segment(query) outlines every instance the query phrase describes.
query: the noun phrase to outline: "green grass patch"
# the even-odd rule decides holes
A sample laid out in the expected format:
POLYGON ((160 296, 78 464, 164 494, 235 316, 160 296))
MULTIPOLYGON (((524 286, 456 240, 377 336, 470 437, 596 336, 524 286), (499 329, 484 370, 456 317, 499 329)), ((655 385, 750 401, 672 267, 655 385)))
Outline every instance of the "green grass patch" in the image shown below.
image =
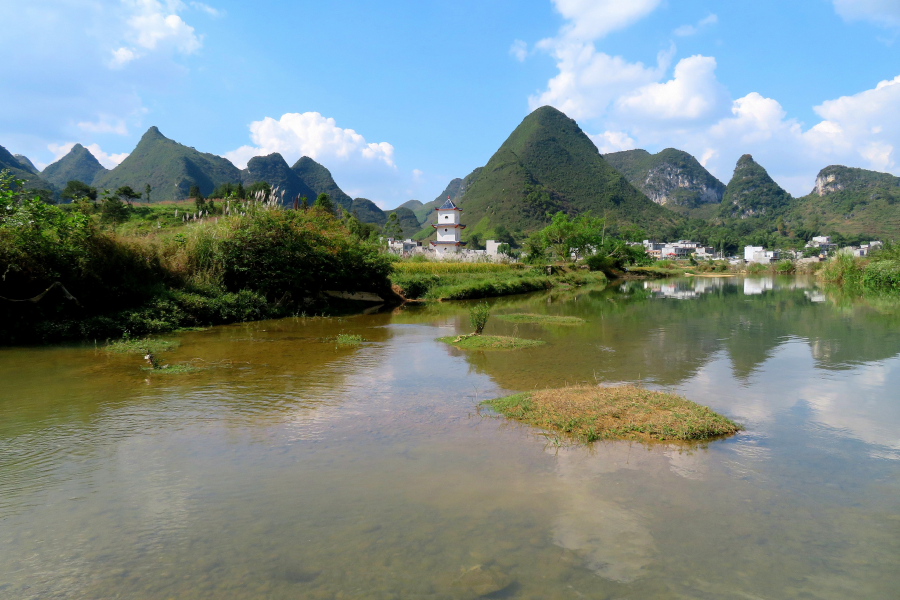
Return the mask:
POLYGON ((702 440, 735 433, 741 430, 741 426, 703 406, 675 394, 655 391, 632 385, 623 385, 614 387, 582 386, 528 392, 481 402, 500 414, 514 420, 547 430, 557 432, 580 442, 587 443, 603 439, 679 440, 683 441, 702 440))
POLYGON ((358 345, 363 343, 365 341, 361 335, 353 334, 345 334, 341 333, 336 336, 335 340, 338 345, 358 345))
POLYGON ((405 297, 409 299, 423 299, 431 301, 477 299, 518 294, 544 290, 566 285, 577 286, 608 281, 602 273, 581 272, 567 273, 549 276, 542 269, 525 269, 509 269, 505 271, 437 274, 428 272, 418 273, 407 273, 395 271, 391 278, 392 282, 400 287, 405 297))
POLYGON ((140 339, 125 339, 112 342, 104 347, 105 352, 120 354, 137 354, 158 353, 173 350, 179 346, 180 342, 176 341, 146 338, 140 339))
POLYGON ((469 335, 467 336, 449 336, 438 338, 437 341, 449 344, 460 349, 473 350, 507 350, 520 349, 542 345, 547 343, 541 340, 534 340, 505 336, 477 335, 469 335))
POLYGON ((497 315, 498 319, 516 323, 530 323, 550 325, 582 325, 586 320, 572 316, 548 315, 525 313, 511 313, 509 314, 497 315))

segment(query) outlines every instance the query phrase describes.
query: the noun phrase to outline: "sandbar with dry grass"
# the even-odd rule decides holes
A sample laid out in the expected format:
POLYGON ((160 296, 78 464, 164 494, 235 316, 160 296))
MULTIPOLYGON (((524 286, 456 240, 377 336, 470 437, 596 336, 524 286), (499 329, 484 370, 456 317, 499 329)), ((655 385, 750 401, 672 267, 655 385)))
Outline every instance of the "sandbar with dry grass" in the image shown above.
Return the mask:
POLYGON ((633 385, 610 386, 579 386, 528 392, 481 402, 504 416, 523 423, 559 433, 585 443, 603 439, 679 440, 683 441, 700 440, 732 434, 742 429, 738 424, 704 406, 695 403, 675 394, 656 391, 633 385))

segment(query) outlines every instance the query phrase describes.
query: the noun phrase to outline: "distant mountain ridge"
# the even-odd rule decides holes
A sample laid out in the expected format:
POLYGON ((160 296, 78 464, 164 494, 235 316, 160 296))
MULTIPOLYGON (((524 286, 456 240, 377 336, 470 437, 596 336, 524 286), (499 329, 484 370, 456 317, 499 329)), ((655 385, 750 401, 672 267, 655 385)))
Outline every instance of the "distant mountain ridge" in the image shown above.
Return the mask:
POLYGON ((651 154, 645 150, 631 150, 607 154, 602 157, 627 178, 629 182, 640 190, 657 204, 668 206, 682 206, 692 208, 705 204, 716 204, 722 201, 726 186, 705 169, 691 154, 677 149, 668 148, 656 154, 651 154))
POLYGON ((0 145, 0 170, 9 170, 10 174, 16 179, 25 180, 24 189, 47 190, 51 192, 51 196, 59 192, 55 186, 41 177, 34 171, 30 170, 4 147, 0 145))
POLYGON ((44 178, 60 188, 64 188, 69 180, 76 180, 91 186, 95 180, 108 172, 93 155, 90 151, 80 144, 75 144, 71 150, 63 157, 46 167, 41 174, 44 178))
POLYGON ((29 158, 23 155, 19 154, 14 154, 14 156, 23 167, 24 169, 29 171, 35 174, 39 174, 39 171, 33 163, 29 158))

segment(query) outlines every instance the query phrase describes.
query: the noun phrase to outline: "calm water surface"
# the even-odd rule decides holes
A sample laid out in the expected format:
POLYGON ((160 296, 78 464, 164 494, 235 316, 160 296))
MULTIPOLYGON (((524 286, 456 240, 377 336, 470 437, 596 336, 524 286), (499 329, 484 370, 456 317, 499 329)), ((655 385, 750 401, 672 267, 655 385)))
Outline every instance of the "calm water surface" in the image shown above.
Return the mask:
POLYGON ((497 299, 493 311, 578 315, 588 322, 578 327, 515 325, 494 318, 486 331, 547 340, 548 345, 517 352, 463 353, 433 340, 468 328, 465 304, 450 304, 341 319, 291 319, 230 326, 172 336, 182 344, 166 361, 192 361, 203 369, 187 375, 147 374, 139 357, 104 354, 92 346, 0 350, 0 598, 561 598, 896 598, 900 593, 900 313, 887 302, 851 302, 833 298, 805 279, 702 279, 628 283, 624 285, 497 299), (592 381, 640 381, 648 386, 674 390, 746 425, 747 432, 702 446, 648 445, 624 441, 565 448, 537 431, 476 411, 476 401, 514 391, 592 381), (339 348, 325 339, 342 332, 362 335, 367 341, 357 348, 339 348))

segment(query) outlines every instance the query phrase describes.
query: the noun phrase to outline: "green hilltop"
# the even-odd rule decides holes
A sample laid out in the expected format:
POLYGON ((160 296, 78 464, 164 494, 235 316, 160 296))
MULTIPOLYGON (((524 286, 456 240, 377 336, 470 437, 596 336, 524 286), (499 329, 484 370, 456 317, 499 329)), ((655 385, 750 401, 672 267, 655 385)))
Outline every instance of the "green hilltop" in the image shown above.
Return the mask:
POLYGON ((869 236, 875 239, 889 240, 900 238, 900 178, 893 175, 856 168, 834 165, 825 168, 818 174, 814 188, 809 195, 796 199, 792 212, 793 221, 804 224, 807 228, 824 233, 837 232, 850 237, 869 236))
POLYGON ((334 203, 345 209, 350 209, 353 201, 350 197, 338 187, 328 169, 307 156, 302 156, 290 169, 314 192, 315 196, 321 193, 327 194, 334 203))
POLYGON ((290 206, 297 197, 306 197, 310 205, 314 202, 317 195, 315 191, 300 178, 289 166, 280 153, 275 152, 265 156, 255 156, 248 161, 247 166, 240 174, 243 185, 247 188, 254 183, 262 181, 277 189, 282 198, 282 202, 290 206))
POLYGON ((529 114, 507 139, 481 170, 469 176, 466 188, 456 203, 463 210, 468 227, 465 231, 464 240, 474 236, 491 237, 499 226, 514 232, 527 232, 544 226, 549 220, 549 215, 561 211, 571 214, 591 213, 618 225, 635 224, 650 230, 679 222, 680 217, 651 201, 602 158, 597 148, 574 121, 555 108, 545 106, 529 114))
POLYGON ((790 206, 792 199, 791 195, 780 187, 768 174, 764 168, 753 160, 752 155, 746 154, 741 156, 736 165, 733 176, 726 188, 719 210, 719 216, 725 218, 744 218, 757 215, 775 214, 790 206))
POLYGON ((76 144, 67 154, 55 162, 47 166, 41 174, 46 180, 61 188, 65 187, 68 181, 75 180, 90 185, 99 177, 108 172, 86 148, 80 144, 76 144))
POLYGON ((374 224, 380 226, 384 225, 387 218, 386 214, 372 201, 364 198, 357 198, 353 200, 349 209, 351 213, 357 217, 361 222, 374 224))
POLYGON ((34 171, 29 169, 5 148, 0 145, 0 170, 9 170, 10 174, 16 179, 25 180, 24 189, 47 190, 42 196, 49 200, 54 197, 57 192, 56 186, 52 184, 44 179, 34 171))
POLYGON ((40 173, 33 163, 29 158, 21 154, 14 154, 13 156, 15 157, 25 170, 26 170, 38 175, 40 173))
MULTIPOLYGON (((393 213, 396 213, 402 230, 402 239, 409 238, 421 230, 421 224, 413 211, 406 207, 401 206, 391 210, 383 211, 387 218, 393 213)), ((383 225, 383 222, 378 225, 383 225)))
POLYGON ((217 155, 201 152, 167 138, 154 126, 146 132, 130 155, 111 171, 99 174, 93 183, 94 187, 114 190, 122 186, 129 186, 140 193, 148 183, 153 188, 151 197, 153 201, 181 200, 187 198, 191 185, 197 185, 203 195, 208 195, 217 185, 241 181, 241 173, 230 161, 217 155))
POLYGON ((677 149, 667 148, 655 154, 651 154, 645 150, 631 150, 606 154, 602 157, 618 171, 624 175, 628 181, 655 202, 682 214, 692 215, 692 210, 721 202, 726 186, 705 169, 691 154, 677 149))

